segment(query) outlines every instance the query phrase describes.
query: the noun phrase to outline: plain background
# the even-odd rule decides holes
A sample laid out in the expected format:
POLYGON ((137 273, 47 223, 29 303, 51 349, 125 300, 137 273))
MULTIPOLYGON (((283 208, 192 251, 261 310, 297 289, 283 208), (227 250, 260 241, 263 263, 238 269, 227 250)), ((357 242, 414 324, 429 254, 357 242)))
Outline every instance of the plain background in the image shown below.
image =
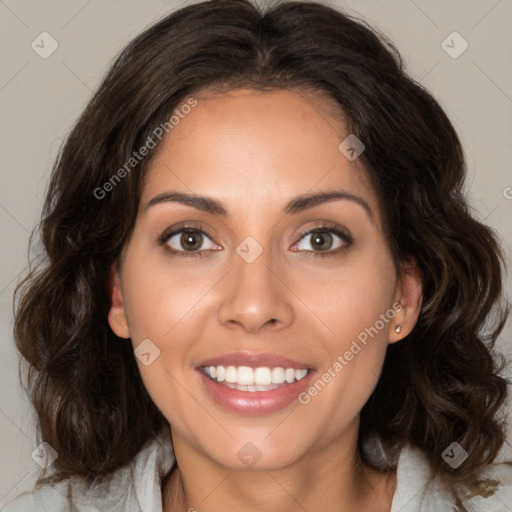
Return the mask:
MULTIPOLYGON (((26 268, 28 236, 38 219, 52 164, 61 143, 115 56, 128 41, 153 22, 189 2, 125 0, 62 0, 28 1, 0 0, 0 105, 1 113, 0 262, 0 496, 0 507, 23 491, 31 488, 39 468, 30 455, 37 446, 32 412, 18 379, 17 353, 12 338, 12 295, 16 281, 26 268), (48 32, 58 43, 58 48, 48 59, 42 59, 30 45, 43 32, 48 32)), ((501 236, 510 263, 512 240, 512 52, 512 0, 391 0, 333 0, 332 4, 368 21, 392 40, 403 55, 410 75, 428 88, 443 106, 458 131, 466 151, 468 163, 467 191, 476 217, 493 227, 501 236), (441 44, 456 30, 469 46, 458 58, 451 58, 441 44)), ((512 353, 511 340, 512 328, 510 319, 500 339, 500 347, 508 354, 512 353)), ((463 47, 463 40, 453 34, 446 42, 457 54, 463 47)), ((512 281, 508 275, 506 285, 509 297, 512 281)))

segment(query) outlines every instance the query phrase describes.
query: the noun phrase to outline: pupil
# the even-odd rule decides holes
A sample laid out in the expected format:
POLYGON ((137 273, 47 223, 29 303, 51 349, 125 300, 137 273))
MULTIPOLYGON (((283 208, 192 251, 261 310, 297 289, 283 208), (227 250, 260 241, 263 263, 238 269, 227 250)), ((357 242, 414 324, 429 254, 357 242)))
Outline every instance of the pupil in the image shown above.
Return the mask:
POLYGON ((330 233, 315 233, 312 238, 312 244, 317 246, 318 248, 323 249, 329 249, 332 244, 333 243, 326 242, 324 238, 325 236, 330 237, 330 233), (324 247, 327 245, 329 247, 324 247))
POLYGON ((184 248, 188 250, 195 249, 199 248, 201 245, 200 236, 197 236, 198 234, 194 232, 189 231, 185 231, 182 236, 182 244, 184 248))

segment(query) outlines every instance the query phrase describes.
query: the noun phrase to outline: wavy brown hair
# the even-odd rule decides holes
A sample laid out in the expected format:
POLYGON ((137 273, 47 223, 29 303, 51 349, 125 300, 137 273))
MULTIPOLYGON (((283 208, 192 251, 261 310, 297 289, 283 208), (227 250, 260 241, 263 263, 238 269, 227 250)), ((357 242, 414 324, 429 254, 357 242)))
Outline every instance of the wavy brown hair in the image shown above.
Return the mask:
POLYGON ((389 347, 380 381, 361 413, 360 442, 377 433, 385 447, 412 443, 425 453, 436 471, 457 478, 466 477, 495 458, 506 436, 499 413, 507 394, 507 383, 499 374, 502 362, 494 351, 494 344, 505 323, 509 308, 502 296, 503 251, 495 233, 472 216, 464 195, 465 159, 458 136, 441 107, 427 91, 405 73, 402 60, 393 45, 367 25, 328 6, 312 2, 283 2, 263 8, 244 0, 213 0, 186 6, 162 19, 138 36, 119 55, 62 146, 53 169, 39 229, 44 251, 15 291, 15 341, 26 363, 26 387, 38 417, 39 435, 59 453, 52 475, 38 482, 56 481, 76 474, 90 480, 108 474, 132 460, 137 453, 167 422, 148 395, 140 376, 131 345, 117 338, 106 322, 110 304, 109 269, 118 258, 134 226, 140 195, 151 154, 136 164, 104 194, 106 184, 184 100, 205 89, 225 91, 242 86, 267 90, 279 88, 322 93, 340 107, 348 130, 364 142, 366 148, 360 159, 380 202, 389 246, 397 269, 408 256, 415 257, 422 274, 424 299, 418 322, 407 338, 389 347), (440 455, 454 440, 467 449, 470 457, 455 470, 446 465, 440 455))

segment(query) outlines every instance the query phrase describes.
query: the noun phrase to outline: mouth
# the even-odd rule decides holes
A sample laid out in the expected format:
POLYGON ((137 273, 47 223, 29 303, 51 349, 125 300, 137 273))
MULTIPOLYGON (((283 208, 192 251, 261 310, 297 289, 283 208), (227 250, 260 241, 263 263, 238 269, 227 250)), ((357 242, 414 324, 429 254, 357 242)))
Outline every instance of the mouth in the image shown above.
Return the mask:
POLYGON ((280 367, 258 367, 254 368, 247 366, 217 366, 199 367, 205 376, 217 384, 240 391, 255 392, 264 392, 268 391, 289 385, 301 380, 307 376, 310 370, 306 368, 299 369, 280 367))
POLYGON ((259 354, 237 353, 211 359, 203 362, 196 368, 208 396, 216 404, 227 410, 241 414, 252 415, 269 413, 283 409, 296 401, 299 394, 308 387, 315 370, 307 364, 295 361, 279 356, 271 354, 259 354))

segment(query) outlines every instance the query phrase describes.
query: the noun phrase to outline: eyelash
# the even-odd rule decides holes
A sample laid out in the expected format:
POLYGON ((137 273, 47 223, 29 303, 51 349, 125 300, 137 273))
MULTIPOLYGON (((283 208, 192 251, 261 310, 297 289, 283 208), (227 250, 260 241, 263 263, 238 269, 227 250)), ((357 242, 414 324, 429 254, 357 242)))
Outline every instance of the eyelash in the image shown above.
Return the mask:
MULTIPOLYGON (((325 257, 338 255, 348 250, 351 246, 353 242, 352 238, 348 233, 336 226, 331 224, 324 224, 308 230, 301 231, 297 244, 307 236, 317 233, 331 233, 339 237, 344 243, 344 245, 334 250, 322 251, 300 251, 306 253, 310 257, 325 257)), ((170 248, 167 241, 175 235, 187 231, 191 231, 205 236, 211 239, 210 235, 200 227, 192 224, 187 224, 175 229, 165 231, 158 239, 160 245, 168 252, 173 255, 188 257, 204 257, 207 255, 205 251, 180 251, 170 248)))
POLYGON ((326 257, 335 256, 344 253, 351 247, 353 240, 349 233, 332 224, 325 223, 314 228, 302 231, 299 236, 299 242, 307 236, 317 233, 329 233, 334 234, 340 238, 345 244, 335 250, 322 251, 304 251, 308 256, 306 257, 326 257))

